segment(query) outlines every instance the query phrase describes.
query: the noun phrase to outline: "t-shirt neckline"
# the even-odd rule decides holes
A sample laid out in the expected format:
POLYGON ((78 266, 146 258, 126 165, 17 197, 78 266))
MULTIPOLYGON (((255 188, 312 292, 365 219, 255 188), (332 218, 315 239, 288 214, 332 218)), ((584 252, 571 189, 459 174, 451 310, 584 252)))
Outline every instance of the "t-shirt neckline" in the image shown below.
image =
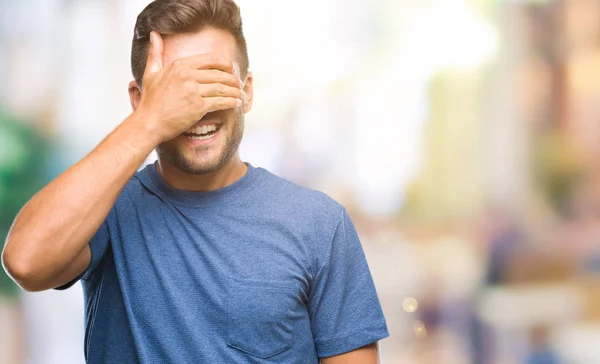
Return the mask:
POLYGON ((163 195, 172 202, 194 207, 200 207, 224 202, 240 196, 254 183, 259 176, 259 169, 246 162, 245 163, 248 167, 246 172, 240 179, 229 185, 213 191, 187 191, 174 188, 166 183, 158 171, 157 166, 158 161, 145 167, 143 172, 152 185, 163 195))

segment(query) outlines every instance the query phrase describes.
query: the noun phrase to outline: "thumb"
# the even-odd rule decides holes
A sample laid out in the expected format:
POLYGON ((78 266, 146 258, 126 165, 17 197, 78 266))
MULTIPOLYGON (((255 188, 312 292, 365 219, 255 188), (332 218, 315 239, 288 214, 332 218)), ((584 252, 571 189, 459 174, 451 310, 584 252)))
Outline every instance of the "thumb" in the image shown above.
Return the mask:
POLYGON ((150 34, 150 44, 146 66, 145 74, 153 74, 159 72, 163 67, 163 62, 162 62, 164 46, 163 40, 160 34, 153 30, 150 34))

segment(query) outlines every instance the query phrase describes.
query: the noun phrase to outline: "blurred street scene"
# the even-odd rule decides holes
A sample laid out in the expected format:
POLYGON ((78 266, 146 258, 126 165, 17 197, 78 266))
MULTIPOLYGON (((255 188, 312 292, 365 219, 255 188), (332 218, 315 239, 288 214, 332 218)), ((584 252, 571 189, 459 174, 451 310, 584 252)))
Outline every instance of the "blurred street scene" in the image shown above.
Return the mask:
MULTIPOLYGON (((589 364, 600 363, 600 77, 600 0, 240 0, 256 92, 253 112, 247 115, 241 158, 302 185, 324 191, 348 208, 361 236, 392 336, 381 343, 383 363, 438 364, 589 364)), ((0 243, 4 240, 15 214, 36 191, 91 150, 130 113, 127 85, 130 80, 129 53, 135 18, 149 0, 0 0, 0 243)), ((0 364, 79 364, 83 362, 83 297, 79 284, 67 291, 24 294, 1 271, 0 276, 0 364)))

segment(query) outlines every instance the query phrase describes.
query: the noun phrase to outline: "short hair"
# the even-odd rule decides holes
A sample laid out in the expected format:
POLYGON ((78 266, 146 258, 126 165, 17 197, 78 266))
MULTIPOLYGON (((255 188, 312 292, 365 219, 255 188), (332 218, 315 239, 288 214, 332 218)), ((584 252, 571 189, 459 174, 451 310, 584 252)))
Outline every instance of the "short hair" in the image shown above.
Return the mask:
POLYGON ((155 31, 162 35, 198 32, 206 28, 213 28, 229 32, 234 37, 237 46, 238 58, 242 78, 246 76, 249 66, 247 46, 243 32, 241 14, 238 5, 232 0, 154 0, 137 17, 132 43, 131 58, 131 68, 133 76, 138 85, 141 86, 148 56, 151 32, 155 31))

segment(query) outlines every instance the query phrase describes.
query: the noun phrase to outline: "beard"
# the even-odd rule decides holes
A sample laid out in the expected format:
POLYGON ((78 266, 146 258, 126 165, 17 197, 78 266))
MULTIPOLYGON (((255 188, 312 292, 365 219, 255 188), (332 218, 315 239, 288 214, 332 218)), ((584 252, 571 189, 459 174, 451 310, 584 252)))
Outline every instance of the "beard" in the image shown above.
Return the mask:
POLYGON ((241 108, 236 109, 228 112, 220 112, 220 119, 224 121, 218 131, 225 140, 224 144, 219 145, 199 146, 195 147, 191 152, 186 153, 180 145, 178 138, 185 138, 185 136, 179 136, 172 140, 159 144, 156 148, 157 153, 160 158, 186 173, 199 175, 211 173, 217 171, 227 164, 237 152, 243 136, 244 128, 244 114, 241 108), (215 151, 216 147, 221 149, 215 151))

